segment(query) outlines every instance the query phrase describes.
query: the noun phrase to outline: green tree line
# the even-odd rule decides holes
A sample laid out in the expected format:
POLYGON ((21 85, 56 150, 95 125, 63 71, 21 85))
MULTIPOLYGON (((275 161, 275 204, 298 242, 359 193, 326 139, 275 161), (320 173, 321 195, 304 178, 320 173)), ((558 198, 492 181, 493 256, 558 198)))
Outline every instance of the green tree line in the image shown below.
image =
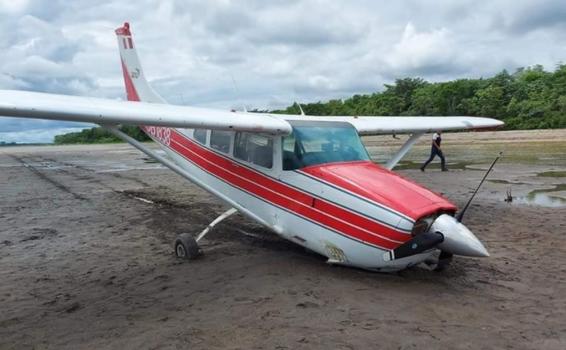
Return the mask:
MULTIPOLYGON (((423 116, 455 116, 462 115, 491 117, 505 121, 505 129, 531 129, 566 128, 566 65, 560 63, 554 71, 545 71, 541 65, 517 69, 512 75, 505 70, 490 78, 470 79, 458 79, 453 81, 432 83, 419 78, 410 78, 398 79, 392 84, 386 84, 383 91, 364 95, 355 95, 344 100, 338 99, 325 102, 310 103, 301 105, 307 115, 326 115, 423 116)), ((93 128, 77 132, 56 136, 55 144, 84 143, 103 143, 118 142, 122 141, 101 128, 93 128)), ((136 126, 123 126, 121 130, 141 142, 151 140, 136 126)), ((300 110, 296 103, 284 109, 272 111, 272 113, 299 114, 300 110)))
MULTIPOLYGON (((123 141, 101 127, 93 127, 95 128, 85 129, 79 132, 74 132, 55 136, 54 143, 57 144, 72 144, 95 143, 112 143, 121 142, 123 141)), ((139 141, 149 141, 150 139, 139 127, 133 126, 121 126, 120 130, 139 141)))
MULTIPOLYGON (((462 115, 491 117, 505 121, 505 129, 523 129, 566 128, 566 65, 559 64, 553 72, 545 71, 541 65, 525 68, 521 68, 510 74, 505 70, 490 78, 470 79, 461 79, 445 82, 430 83, 420 78, 410 78, 398 79, 392 84, 386 84, 384 91, 366 95, 355 95, 349 99, 305 104, 301 105, 307 115, 366 115, 389 116, 393 115, 404 116, 455 116, 462 115)), ((275 113, 300 114, 299 106, 295 104, 275 113)))

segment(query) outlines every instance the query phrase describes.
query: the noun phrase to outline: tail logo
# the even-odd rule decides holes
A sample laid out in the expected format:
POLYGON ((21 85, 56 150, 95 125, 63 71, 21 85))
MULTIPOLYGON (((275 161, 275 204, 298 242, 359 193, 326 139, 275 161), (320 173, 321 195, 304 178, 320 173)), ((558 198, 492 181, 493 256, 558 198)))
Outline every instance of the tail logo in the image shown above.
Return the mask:
POLYGON ((140 72, 141 72, 139 68, 135 68, 131 73, 131 78, 136 79, 140 76, 140 72))

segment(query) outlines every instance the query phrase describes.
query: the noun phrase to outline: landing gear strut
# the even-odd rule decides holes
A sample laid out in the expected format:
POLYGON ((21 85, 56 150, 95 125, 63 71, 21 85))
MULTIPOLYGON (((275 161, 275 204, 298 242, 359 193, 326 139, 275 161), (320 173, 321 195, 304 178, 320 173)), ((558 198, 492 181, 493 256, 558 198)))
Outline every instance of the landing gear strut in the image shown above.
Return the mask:
POLYGON ((210 223, 204 230, 200 232, 196 239, 188 233, 183 233, 177 236, 175 243, 175 253, 177 257, 181 259, 192 260, 197 258, 201 253, 198 243, 212 228, 225 219, 231 216, 237 212, 237 209, 231 208, 223 213, 210 223))
POLYGON ((441 251, 438 257, 434 257, 430 260, 426 259, 425 264, 432 270, 438 272, 444 271, 450 264, 451 263, 453 258, 453 254, 445 252, 446 251, 441 251))

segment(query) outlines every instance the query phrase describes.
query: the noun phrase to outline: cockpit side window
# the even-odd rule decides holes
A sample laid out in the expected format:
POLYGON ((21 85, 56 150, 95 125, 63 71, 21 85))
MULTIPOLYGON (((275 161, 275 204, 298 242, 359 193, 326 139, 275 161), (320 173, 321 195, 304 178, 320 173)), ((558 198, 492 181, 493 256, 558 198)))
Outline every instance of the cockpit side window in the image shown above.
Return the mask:
POLYGON ((254 133, 238 132, 235 137, 234 150, 234 156, 239 159, 261 166, 267 168, 272 168, 273 164, 273 138, 254 133))
POLYGON ((218 150, 224 153, 229 153, 230 149, 230 145, 232 132, 228 131, 212 130, 210 138, 210 147, 214 149, 218 150))
POLYGON ((283 154, 283 170, 291 170, 298 169, 312 165, 340 162, 358 161, 369 160, 369 156, 358 135, 356 130, 349 123, 332 122, 324 123, 320 122, 316 123, 296 123, 292 123, 293 129, 292 134, 283 138, 282 146, 283 154))
POLYGON ((205 129, 195 129, 193 135, 194 139, 198 142, 204 145, 206 144, 207 130, 205 129))
POLYGON ((292 134, 283 138, 282 141, 283 160, 282 163, 283 170, 292 170, 302 168, 303 164, 299 158, 300 152, 298 152, 298 145, 295 138, 294 134, 292 134))

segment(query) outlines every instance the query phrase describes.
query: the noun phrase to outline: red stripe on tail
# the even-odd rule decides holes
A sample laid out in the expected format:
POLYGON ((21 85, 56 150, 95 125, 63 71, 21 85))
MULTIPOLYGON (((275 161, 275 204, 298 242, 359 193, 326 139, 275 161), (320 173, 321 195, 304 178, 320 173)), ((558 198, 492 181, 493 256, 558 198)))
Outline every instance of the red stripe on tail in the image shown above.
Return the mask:
POLYGON ((140 101, 139 95, 138 94, 132 81, 128 71, 123 61, 122 62, 122 67, 127 96, 128 101, 140 101))

